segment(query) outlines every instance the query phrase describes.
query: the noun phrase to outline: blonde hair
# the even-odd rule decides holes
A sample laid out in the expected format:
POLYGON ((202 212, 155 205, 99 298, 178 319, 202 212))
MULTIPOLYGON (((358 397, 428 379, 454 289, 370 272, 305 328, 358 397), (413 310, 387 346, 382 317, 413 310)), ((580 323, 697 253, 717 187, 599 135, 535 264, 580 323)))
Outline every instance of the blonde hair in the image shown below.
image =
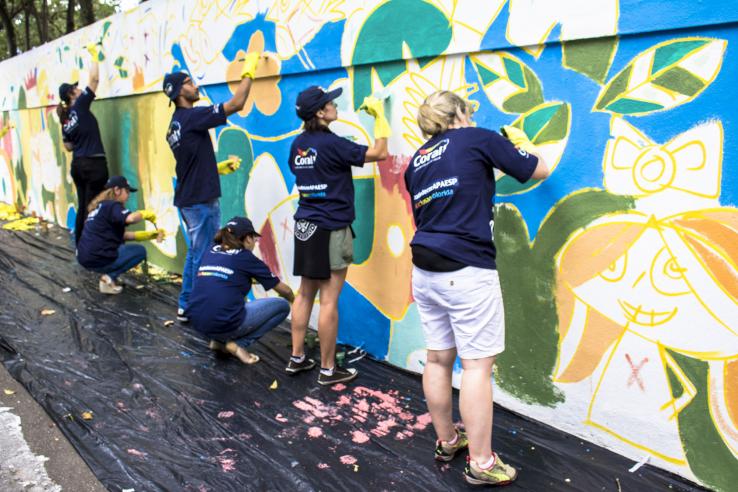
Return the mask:
POLYGON ((115 193, 115 188, 109 188, 105 189, 92 199, 87 208, 88 213, 93 211, 102 201, 111 200, 116 200, 115 193))
POLYGON ((470 121, 472 112, 471 104, 453 92, 444 90, 437 91, 427 97, 419 108, 417 118, 418 125, 423 133, 427 137, 431 137, 446 131, 450 127, 458 120, 466 118, 470 121))

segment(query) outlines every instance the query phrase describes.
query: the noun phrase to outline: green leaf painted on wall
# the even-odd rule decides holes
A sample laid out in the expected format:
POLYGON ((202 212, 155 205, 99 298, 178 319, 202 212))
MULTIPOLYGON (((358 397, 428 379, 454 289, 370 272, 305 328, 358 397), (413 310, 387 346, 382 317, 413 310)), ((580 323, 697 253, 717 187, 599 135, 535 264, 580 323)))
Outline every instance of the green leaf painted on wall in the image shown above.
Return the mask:
POLYGON ((540 81, 537 76, 527 65, 517 58, 505 52, 482 52, 469 57, 478 75, 481 84, 487 97, 493 105, 503 112, 517 114, 524 113, 544 102, 543 91, 540 81))
POLYGON ((556 362, 558 346, 558 319, 555 296, 556 286, 556 273, 555 256, 573 233, 600 217, 612 213, 628 211, 635 206, 632 197, 613 195, 601 190, 587 190, 567 196, 554 206, 553 211, 542 224, 532 247, 525 222, 518 210, 506 204, 495 208, 495 242, 498 250, 497 263, 503 293, 506 327, 506 349, 497 359, 496 375, 498 384, 505 390, 526 403, 552 406, 564 400, 564 395, 552 384, 552 375, 556 362))
MULTIPOLYGON (((566 141, 569 135, 571 115, 571 110, 568 103, 558 102, 549 102, 540 105, 515 120, 512 125, 523 130, 535 145, 543 146, 547 144, 554 144, 566 141)), ((521 183, 509 176, 503 175, 496 181, 496 191, 498 195, 503 196, 525 192, 541 182, 537 180, 530 180, 525 183, 521 183)), ((563 151, 562 149, 553 157, 546 155, 547 160, 552 170, 557 165, 563 151)))
POLYGON ((602 89, 593 110, 619 114, 642 115, 669 109, 687 103, 699 95, 717 76, 720 70, 727 42, 719 39, 705 38, 679 38, 662 43, 643 52, 637 56, 602 89))
POLYGON ((618 46, 618 40, 617 36, 612 36, 603 38, 582 40, 566 41, 562 43, 563 60, 562 62, 563 66, 585 75, 600 84, 604 83, 618 46))
MULTIPOLYGON (((672 351, 666 350, 696 389, 696 394, 693 399, 678 415, 679 431, 690 470, 702 483, 719 491, 725 492, 735 490, 735 485, 738 481, 738 461, 724 442, 711 417, 711 412, 708 398, 710 389, 708 382, 709 364, 672 351)), ((672 388, 672 394, 676 399, 684 390, 669 368, 669 378, 672 388)))
POLYGON ((222 196, 232 198, 220 201, 222 223, 234 216, 242 216, 246 215, 245 192, 253 165, 254 157, 251 141, 244 131, 234 128, 225 128, 218 136, 218 142, 216 158, 217 162, 228 159, 230 155, 237 155, 241 160, 241 165, 238 170, 220 178, 222 196))
POLYGON ((422 57, 434 57, 442 53, 449 45, 452 35, 450 22, 443 13, 430 3, 420 0, 392 0, 383 4, 370 15, 360 30, 352 56, 353 76, 353 104, 356 111, 364 98, 372 93, 372 68, 385 86, 406 71, 406 64, 403 59, 403 47, 406 46, 422 66, 426 65, 430 59, 423 64, 422 57), (396 60, 388 63, 378 63, 383 60, 396 60))
POLYGON ((375 223, 375 188, 374 179, 363 179, 353 179, 355 194, 355 205, 356 217, 352 225, 355 235, 353 242, 354 252, 354 259, 353 263, 358 264, 362 263, 368 259, 371 253, 373 242, 375 223))

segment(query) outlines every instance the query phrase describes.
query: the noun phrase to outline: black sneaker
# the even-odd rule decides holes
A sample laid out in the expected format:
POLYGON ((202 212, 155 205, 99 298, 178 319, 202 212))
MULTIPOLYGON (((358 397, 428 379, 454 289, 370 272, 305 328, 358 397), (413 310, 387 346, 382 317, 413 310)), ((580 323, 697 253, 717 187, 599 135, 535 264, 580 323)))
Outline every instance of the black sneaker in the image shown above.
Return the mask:
POLYGON ((358 373, 357 369, 351 368, 347 369, 339 367, 335 367, 333 373, 330 375, 325 375, 322 371, 320 374, 318 380, 318 384, 326 386, 344 382, 350 381, 357 377, 358 373))
POLYGON ((179 322, 183 323, 187 323, 189 322, 189 318, 185 315, 185 310, 182 308, 178 308, 177 312, 177 316, 176 318, 179 322))
POLYGON ((316 365, 314 360, 306 357, 302 362, 296 362, 290 358, 287 366, 285 370, 288 374, 293 375, 303 371, 307 371, 313 369, 316 365))

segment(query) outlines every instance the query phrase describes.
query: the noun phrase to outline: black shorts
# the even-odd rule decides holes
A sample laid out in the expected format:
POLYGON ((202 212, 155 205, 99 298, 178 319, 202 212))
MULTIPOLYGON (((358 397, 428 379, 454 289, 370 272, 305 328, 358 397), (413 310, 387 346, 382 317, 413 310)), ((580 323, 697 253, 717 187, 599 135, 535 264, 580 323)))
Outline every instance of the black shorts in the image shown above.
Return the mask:
POLYGON ((317 279, 327 279, 331 278, 330 257, 329 251, 331 231, 320 227, 313 223, 305 220, 299 220, 295 222, 294 233, 294 262, 293 275, 317 279))

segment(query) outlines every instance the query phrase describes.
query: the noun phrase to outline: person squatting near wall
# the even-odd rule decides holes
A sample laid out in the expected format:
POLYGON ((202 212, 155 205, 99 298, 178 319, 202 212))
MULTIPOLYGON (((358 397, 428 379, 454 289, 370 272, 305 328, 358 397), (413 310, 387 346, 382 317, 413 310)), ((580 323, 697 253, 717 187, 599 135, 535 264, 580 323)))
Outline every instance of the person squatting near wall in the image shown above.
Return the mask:
POLYGON ((78 89, 78 82, 61 84, 59 88, 60 103, 57 107, 57 113, 62 126, 62 136, 65 149, 72 152, 71 175, 77 191, 78 203, 74 234, 76 244, 80 241, 90 201, 102 191, 108 179, 107 163, 97 120, 89 108, 95 98, 99 82, 99 44, 90 44, 87 48, 92 59, 88 85, 84 90, 78 89))
POLYGON ((247 347, 285 320, 290 311, 290 305, 295 298, 292 289, 273 274, 264 262, 255 256, 252 252, 260 235, 255 230, 251 221, 244 217, 233 217, 216 234, 214 239, 215 245, 204 254, 195 279, 187 311, 187 315, 196 330, 209 340, 209 346, 212 350, 231 354, 249 366, 259 361, 259 357, 247 351, 247 347), (258 281, 266 291, 274 289, 282 298, 264 298, 243 302, 251 289, 253 280, 258 281))
POLYGON ((124 207, 131 193, 138 190, 131 187, 124 176, 113 176, 104 185, 105 189, 90 202, 86 223, 81 237, 77 244, 76 256, 78 261, 83 267, 102 274, 99 283, 100 292, 106 294, 119 294, 122 290, 122 286, 115 284, 118 276, 134 267, 146 259, 146 249, 141 245, 126 245, 125 241, 142 241, 161 238, 162 232, 157 230, 129 232, 125 230, 126 226, 146 220, 155 223, 156 217, 153 212, 146 210, 132 212, 124 207))
POLYGON ((318 322, 318 335, 320 340, 321 362, 318 384, 330 385, 353 380, 357 375, 356 369, 336 367, 335 360, 336 341, 338 329, 338 299, 346 277, 348 267, 353 261, 353 233, 351 225, 355 218, 352 166, 362 167, 364 163, 382 160, 388 156, 387 140, 391 132, 384 113, 383 102, 371 97, 366 98, 361 108, 375 118, 374 144, 371 148, 354 143, 331 132, 328 125, 339 117, 334 99, 341 95, 342 89, 327 92, 316 86, 312 86, 299 93, 296 103, 297 114, 304 122, 304 130, 292 143, 289 155, 289 166, 295 177, 299 197, 298 208, 294 216, 294 275, 301 276, 300 287, 292 311, 292 354, 286 368, 288 375, 312 369, 316 361, 306 357, 304 350, 305 335, 316 295, 320 293, 320 310, 318 322))
POLYGON ((220 213, 219 200, 221 193, 219 174, 229 174, 236 170, 240 164, 236 159, 230 159, 217 164, 208 129, 226 124, 227 117, 243 109, 247 99, 261 54, 256 51, 245 56, 240 82, 232 98, 224 103, 201 107, 194 107, 194 103, 200 99, 198 87, 186 72, 169 73, 164 77, 163 90, 175 107, 167 134, 167 141, 174 155, 176 163, 176 181, 174 197, 174 205, 179 209, 189 240, 189 247, 186 256, 178 304, 177 319, 182 322, 189 322, 186 313, 195 274, 198 270, 203 255, 211 243, 216 232, 220 227, 220 213))
POLYGON ((413 214, 417 230, 411 242, 413 268, 412 277, 413 294, 420 315, 427 351, 427 361, 423 373, 423 388, 434 428, 438 438, 435 456, 439 461, 449 461, 465 448, 469 449, 464 475, 467 482, 474 485, 503 485, 516 480, 517 471, 505 463, 491 450, 493 402, 491 379, 496 356, 504 351, 505 328, 502 296, 495 260, 496 252, 491 229, 495 188, 494 168, 522 182, 532 179, 545 179, 549 174, 548 167, 524 132, 512 126, 503 129, 509 140, 492 131, 473 127, 471 104, 452 92, 438 91, 427 97, 418 110, 418 126, 429 139, 413 156, 405 173, 406 186, 411 198, 413 214), (466 432, 456 429, 452 420, 452 371, 457 355, 461 360, 463 371, 460 392, 460 411, 466 432))

